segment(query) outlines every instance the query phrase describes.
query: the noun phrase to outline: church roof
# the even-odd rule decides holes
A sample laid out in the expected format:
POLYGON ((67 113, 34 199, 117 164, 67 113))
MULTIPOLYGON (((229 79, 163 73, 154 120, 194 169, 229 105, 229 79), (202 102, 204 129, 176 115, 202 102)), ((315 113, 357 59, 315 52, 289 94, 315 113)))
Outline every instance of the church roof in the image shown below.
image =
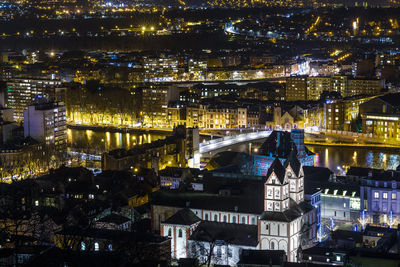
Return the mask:
POLYGON ((200 218, 189 209, 187 208, 185 208, 180 210, 172 216, 165 220, 163 223, 167 224, 182 225, 191 225, 196 223, 200 221, 200 218))
POLYGON ((215 194, 192 192, 180 192, 161 190, 159 190, 151 194, 150 199, 152 205, 187 208, 194 209, 204 209, 220 211, 237 212, 256 214, 261 214, 264 209, 264 205, 261 196, 249 195, 251 196, 227 196, 215 194))
POLYGON ((308 203, 304 201, 298 204, 294 201, 295 200, 290 199, 289 209, 282 212, 270 211, 264 211, 260 218, 261 218, 261 220, 273 221, 284 222, 290 222, 298 218, 304 214, 312 210, 313 206, 308 203))
POLYGON ((298 161, 297 152, 294 150, 292 150, 289 155, 288 159, 286 160, 284 164, 284 168, 286 169, 289 164, 294 172, 295 172, 296 176, 299 176, 300 171, 301 167, 301 164, 299 160, 298 161))
POLYGON ((280 161, 279 158, 275 158, 267 172, 267 178, 268 176, 269 178, 273 171, 279 180, 282 185, 284 180, 285 174, 285 170, 280 161))
POLYGON ((229 244, 236 245, 255 247, 258 245, 258 229, 257 225, 238 224, 207 221, 202 221, 190 237, 189 240, 212 242, 224 241, 229 244))

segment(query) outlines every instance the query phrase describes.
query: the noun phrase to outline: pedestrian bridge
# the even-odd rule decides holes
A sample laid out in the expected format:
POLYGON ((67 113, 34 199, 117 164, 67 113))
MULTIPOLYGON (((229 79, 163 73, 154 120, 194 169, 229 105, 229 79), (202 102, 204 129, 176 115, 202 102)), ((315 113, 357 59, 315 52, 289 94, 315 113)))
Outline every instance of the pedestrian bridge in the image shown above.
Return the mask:
POLYGON ((221 138, 213 139, 206 142, 201 143, 199 146, 199 150, 200 154, 205 153, 222 148, 240 143, 252 141, 266 138, 270 135, 272 131, 268 130, 269 131, 261 131, 242 134, 232 136, 228 136, 221 138))

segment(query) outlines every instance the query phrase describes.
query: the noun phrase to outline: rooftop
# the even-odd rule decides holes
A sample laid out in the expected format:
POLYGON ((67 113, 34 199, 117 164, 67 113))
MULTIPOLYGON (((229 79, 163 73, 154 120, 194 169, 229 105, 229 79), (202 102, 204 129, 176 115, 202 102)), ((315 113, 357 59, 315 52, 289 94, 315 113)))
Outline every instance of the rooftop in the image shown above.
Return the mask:
POLYGON ((223 223, 207 221, 202 221, 190 237, 190 240, 200 241, 213 242, 223 241, 229 244, 235 245, 239 245, 252 247, 256 247, 258 245, 257 232, 258 234, 257 225, 236 224, 228 223, 223 223))
POLYGON ((180 210, 172 216, 167 219, 162 223, 166 224, 183 225, 192 225, 200 221, 201 219, 194 214, 190 209, 186 208, 180 210))

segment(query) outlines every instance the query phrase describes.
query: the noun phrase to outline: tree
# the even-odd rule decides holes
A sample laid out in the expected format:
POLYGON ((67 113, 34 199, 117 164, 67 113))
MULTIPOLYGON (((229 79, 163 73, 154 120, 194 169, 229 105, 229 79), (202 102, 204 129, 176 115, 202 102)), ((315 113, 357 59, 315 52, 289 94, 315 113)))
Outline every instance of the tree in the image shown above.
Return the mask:
POLYGON ((191 236, 190 255, 193 259, 194 258, 204 259, 199 261, 200 266, 206 266, 208 267, 212 264, 223 264, 225 259, 223 258, 221 250, 222 246, 226 246, 226 250, 229 255, 229 250, 228 245, 230 240, 225 237, 222 233, 212 233, 209 231, 200 223, 196 229, 191 236))

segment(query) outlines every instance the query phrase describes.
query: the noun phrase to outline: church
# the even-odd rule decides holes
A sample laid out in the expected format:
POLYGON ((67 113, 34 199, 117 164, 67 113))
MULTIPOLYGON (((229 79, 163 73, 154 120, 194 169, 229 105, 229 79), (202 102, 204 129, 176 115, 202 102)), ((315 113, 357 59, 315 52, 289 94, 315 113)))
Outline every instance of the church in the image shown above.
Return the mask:
POLYGON ((180 190, 159 190, 151 195, 151 220, 153 232, 158 232, 163 236, 171 238, 171 257, 176 259, 194 257, 205 263, 231 265, 237 265, 242 249, 271 250, 281 250, 285 252, 287 261, 297 262, 299 249, 309 248, 315 244, 317 237, 317 211, 314 207, 304 200, 304 174, 302 165, 298 158, 296 146, 292 142, 291 150, 284 159, 277 156, 265 171, 266 175, 256 175, 252 173, 242 172, 243 168, 236 163, 206 172, 203 179, 203 191, 199 192, 180 190))

